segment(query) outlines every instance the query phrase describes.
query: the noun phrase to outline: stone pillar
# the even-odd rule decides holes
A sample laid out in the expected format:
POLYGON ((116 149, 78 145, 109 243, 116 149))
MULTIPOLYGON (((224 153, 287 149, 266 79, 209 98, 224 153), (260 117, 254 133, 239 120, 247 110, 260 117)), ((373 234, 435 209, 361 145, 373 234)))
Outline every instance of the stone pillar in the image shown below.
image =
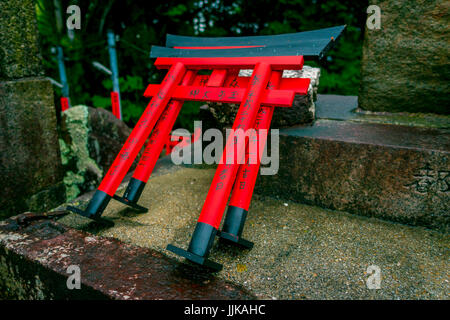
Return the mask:
POLYGON ((55 108, 53 98, 53 92, 50 82, 43 77, 43 71, 39 50, 34 0, 5 0, 0 2, 0 113, 0 176, 2 180, 2 186, 0 190, 0 219, 15 214, 25 211, 43 211, 54 207, 65 201, 65 189, 62 181, 63 175, 58 141, 55 108))
POLYGON ((359 106, 363 109, 374 111, 401 112, 416 112, 449 114, 450 97, 448 93, 448 80, 450 69, 449 55, 450 45, 448 38, 448 25, 450 2, 443 0, 370 0, 370 5, 378 5, 381 10, 381 30, 369 30, 366 26, 361 71, 362 78, 359 96, 359 106))

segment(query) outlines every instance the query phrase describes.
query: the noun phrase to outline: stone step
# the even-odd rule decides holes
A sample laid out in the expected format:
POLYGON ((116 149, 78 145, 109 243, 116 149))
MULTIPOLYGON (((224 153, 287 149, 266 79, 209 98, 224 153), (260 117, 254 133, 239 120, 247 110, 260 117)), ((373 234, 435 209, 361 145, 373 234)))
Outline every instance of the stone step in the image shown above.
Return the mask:
POLYGON ((228 281, 215 278, 204 272, 199 272, 198 268, 185 265, 180 266, 177 262, 152 249, 139 247, 124 243, 116 239, 100 237, 68 227, 53 221, 44 219, 35 219, 31 213, 16 216, 4 221, 0 221, 0 299, 17 299, 21 300, 50 299, 64 300, 71 299, 155 300, 194 299, 226 300, 231 299, 254 299, 253 295, 228 281), (67 283, 75 283, 69 279, 76 269, 68 269, 78 267, 81 283, 77 291, 69 287, 67 283))
MULTIPOLYGON (((450 134, 448 117, 439 118, 435 121, 430 121, 434 127, 415 126, 395 125, 388 122, 392 117, 384 115, 367 115, 353 112, 357 106, 357 97, 348 97, 319 95, 317 103, 317 119, 313 126, 298 126, 280 130, 280 161, 278 174, 271 176, 259 176, 256 188, 257 193, 362 215, 371 216, 413 225, 419 225, 448 231, 450 206, 450 134)), ((402 124, 410 124, 408 116, 402 115, 402 124)))
MULTIPOLYGON (((211 279, 211 284, 220 288, 224 281, 231 281, 259 299, 444 299, 449 291, 449 284, 447 280, 449 237, 442 233, 420 227, 413 227, 298 203, 254 195, 242 236, 255 244, 251 250, 242 249, 216 241, 211 251, 210 259, 223 265, 224 269, 211 279), (379 268, 381 275, 380 290, 370 289, 367 285, 369 268, 379 268)), ((89 220, 74 213, 58 221, 67 227, 95 233, 98 243, 103 243, 102 237, 113 237, 133 248, 146 248, 164 253, 180 262, 180 267, 186 265, 184 259, 166 250, 168 243, 183 248, 187 248, 213 177, 216 170, 179 167, 179 170, 165 170, 165 174, 152 176, 142 194, 139 204, 150 209, 147 213, 139 214, 119 202, 111 202, 103 216, 115 222, 113 227, 99 228, 89 220)), ((168 288, 167 293, 178 290, 180 278, 153 272, 147 279, 149 285, 155 283, 153 277, 161 277, 168 288)), ((138 279, 128 282, 128 288, 139 288, 146 283, 138 279)), ((58 247, 58 237, 46 243, 48 247, 58 247)), ((136 250, 136 261, 140 261, 140 250, 130 248, 130 252, 136 250)), ((120 256, 108 246, 105 251, 111 250, 110 256, 120 256)), ((127 265, 123 263, 122 271, 128 276, 127 265)), ((114 282, 102 282, 110 288, 114 282)), ((191 276, 197 277, 203 273, 198 271, 191 276)), ((109 268, 105 272, 105 278, 111 274, 109 268)), ((108 254, 102 253, 102 259, 108 258, 108 254)), ((64 259, 79 259, 78 255, 64 259)), ((156 258, 147 263, 159 263, 156 258)), ((131 264, 128 268, 133 270, 136 264, 131 264)), ((99 269, 96 274, 99 278, 102 274, 99 269)), ((86 273, 93 264, 85 267, 86 273)), ((235 289, 230 294, 240 294, 235 289)), ((149 265, 147 271, 156 268, 149 265)), ((173 270, 170 263, 168 270, 173 270)), ((160 262, 165 266, 167 262, 160 262)))

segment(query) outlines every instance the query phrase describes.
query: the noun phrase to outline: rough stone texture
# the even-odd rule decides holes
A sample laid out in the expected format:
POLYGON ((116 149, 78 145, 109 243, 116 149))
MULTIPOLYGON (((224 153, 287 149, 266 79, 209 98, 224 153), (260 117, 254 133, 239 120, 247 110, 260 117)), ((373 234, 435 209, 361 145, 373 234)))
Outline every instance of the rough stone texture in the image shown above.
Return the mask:
POLYGON ((47 210, 65 201, 65 189, 61 183, 63 176, 57 134, 55 110, 53 100, 53 91, 49 81, 41 78, 27 78, 27 80, 8 81, 0 82, 0 151, 0 172, 4 182, 0 191, 0 218, 28 210, 47 210))
POLYGON ((329 120, 317 120, 313 127, 297 127, 280 130, 280 156, 279 171, 275 176, 260 176, 255 189, 258 193, 320 206, 327 208, 381 218, 413 225, 419 225, 449 231, 450 225, 450 131, 446 129, 435 129, 329 120))
POLYGON ((72 200, 81 193, 95 189, 101 181, 102 178, 113 162, 131 131, 126 124, 118 119, 109 111, 99 108, 93 108, 85 106, 75 106, 64 112, 61 123, 61 132, 59 141, 62 155, 62 160, 65 170, 64 182, 67 188, 67 196, 68 200, 72 200))
MULTIPOLYGON (((311 83, 306 96, 296 95, 293 104, 291 108, 275 108, 271 126, 273 128, 285 127, 312 122, 314 118, 315 108, 314 102, 317 98, 317 92, 319 84, 320 69, 307 66, 304 66, 302 70, 286 70, 282 73, 284 78, 311 78, 311 83)), ((234 104, 224 105, 216 103, 208 103, 210 111, 221 127, 231 127, 234 121, 239 108, 239 105, 234 104)), ((240 76, 250 77, 252 73, 252 70, 240 70, 240 76)))
POLYGON ((35 15, 35 2, 32 0, 4 0, 0 2, 0 42, 1 46, 0 53, 0 80, 6 80, 15 79, 32 76, 39 76, 43 74, 43 71, 38 43, 38 37, 36 20, 35 15))
POLYGON ((415 112, 429 112, 445 114, 450 114, 450 106, 449 86, 450 64, 449 57, 450 43, 448 39, 448 22, 450 18, 450 2, 443 0, 416 1, 406 0, 371 0, 370 4, 378 5, 381 10, 381 30, 368 30, 366 27, 361 70, 362 78, 359 97, 359 106, 365 110, 398 112, 402 111, 415 112))
MULTIPOLYGON (((217 274, 217 278, 234 282, 248 290, 260 299, 448 299, 449 287, 448 248, 450 244, 448 235, 418 227, 412 227, 380 220, 262 196, 255 194, 249 212, 243 236, 256 244, 251 251, 220 243, 216 240, 209 258, 224 265, 224 269, 217 274), (367 267, 375 264, 381 268, 381 289, 371 290, 366 287, 367 267)), ((171 243, 183 248, 187 248, 215 171, 211 169, 182 168, 159 176, 152 176, 143 192, 139 203, 149 208, 149 213, 139 214, 118 202, 111 202, 103 216, 115 222, 115 227, 99 229, 85 218, 72 214, 65 217, 59 222, 104 236, 117 238, 127 243, 164 252, 181 262, 186 263, 184 259, 165 250, 167 244, 171 243)))
POLYGON ((397 113, 368 111, 358 108, 358 97, 354 96, 349 96, 322 94, 319 94, 316 103, 316 119, 345 120, 354 122, 373 123, 391 124, 396 125, 420 127, 450 129, 450 115, 441 115, 429 113, 411 113, 405 112, 397 113))
POLYGON ((358 106, 358 98, 354 96, 330 95, 328 94, 318 94, 316 102, 316 110, 315 115, 317 119, 344 120, 348 120, 357 118, 359 114, 355 112, 358 106))
POLYGON ((7 299, 176 299, 250 299, 254 297, 235 285, 200 272, 195 267, 179 266, 177 262, 153 250, 125 244, 115 239, 99 237, 67 227, 52 221, 44 220, 34 221, 29 213, 26 217, 17 216, 0 223, 0 299, 7 299), (72 265, 80 266, 81 290, 69 290, 66 285, 69 274, 66 269, 72 265))

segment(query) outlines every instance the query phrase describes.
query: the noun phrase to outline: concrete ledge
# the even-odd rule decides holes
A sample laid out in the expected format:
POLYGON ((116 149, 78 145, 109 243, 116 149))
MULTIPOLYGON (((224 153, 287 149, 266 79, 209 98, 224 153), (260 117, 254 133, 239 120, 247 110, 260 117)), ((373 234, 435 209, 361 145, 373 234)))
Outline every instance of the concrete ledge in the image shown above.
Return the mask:
POLYGON ((278 174, 273 176, 262 176, 258 178, 256 192, 281 198, 338 210, 400 222, 448 231, 450 219, 450 138, 449 129, 428 128, 364 122, 363 117, 350 114, 350 110, 355 106, 341 99, 335 99, 334 110, 331 102, 326 105, 327 109, 334 111, 320 110, 320 97, 318 103, 318 116, 335 119, 340 117, 346 121, 338 120, 318 119, 313 126, 294 127, 280 130, 280 165, 278 174))
MULTIPOLYGON (((448 255, 449 239, 448 235, 418 227, 412 227, 292 202, 254 195, 242 237, 255 243, 250 251, 215 240, 209 259, 223 265, 223 270, 214 275, 219 279, 240 285, 260 299, 445 299, 449 292, 448 273, 448 255), (381 290, 367 289, 366 281, 369 276, 366 272, 369 265, 380 266, 382 274, 381 290)), ((111 202, 103 216, 116 224, 112 227, 99 229, 92 226, 92 222, 74 213, 60 219, 60 223, 104 237, 112 237, 124 242, 162 252, 179 261, 180 265, 187 263, 184 259, 166 250, 168 243, 183 248, 187 248, 211 182, 215 173, 214 169, 181 168, 170 173, 151 177, 142 194, 139 204, 150 209, 147 213, 139 214, 119 202, 111 202)))
POLYGON ((182 265, 154 250, 125 244, 116 239, 99 237, 47 220, 38 220, 31 214, 14 217, 0 223, 0 299, 7 299, 252 299, 252 296, 233 284, 196 271, 195 267, 182 265), (81 289, 68 290, 66 284, 68 275, 67 268, 71 265, 78 265, 81 270, 81 289))

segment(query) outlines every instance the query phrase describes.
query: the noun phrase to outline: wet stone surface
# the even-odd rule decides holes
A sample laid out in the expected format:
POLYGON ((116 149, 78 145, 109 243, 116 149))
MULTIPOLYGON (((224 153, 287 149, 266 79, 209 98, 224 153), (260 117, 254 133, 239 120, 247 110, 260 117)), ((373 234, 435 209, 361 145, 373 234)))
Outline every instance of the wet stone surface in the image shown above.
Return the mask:
MULTIPOLYGON (((243 236, 256 244, 252 250, 243 250, 216 242, 209 258, 224 265, 224 270, 217 274, 217 279, 230 280, 250 291, 258 298, 277 299, 448 299, 450 290, 448 261, 450 240, 448 235, 418 227, 412 227, 291 202, 277 200, 256 195, 252 203, 243 236), (366 282, 369 276, 366 269, 372 265, 378 266, 381 271, 381 289, 367 289, 366 282)), ((66 216, 59 222, 100 235, 117 238, 127 243, 163 252, 169 256, 182 262, 181 258, 164 250, 169 243, 185 248, 187 247, 214 173, 212 169, 183 168, 164 175, 152 177, 144 191, 140 204, 149 208, 149 213, 138 214, 118 202, 111 202, 104 215, 115 222, 115 227, 102 229, 96 228, 85 219, 75 215, 66 216)))
POLYGON ((80 231, 72 229, 49 220, 28 221, 20 216, 0 223, 0 299, 169 299, 253 299, 253 296, 235 285, 207 273, 199 272, 198 268, 179 264, 175 261, 154 250, 123 243, 116 239, 99 237, 80 231), (76 266, 80 267, 81 290, 69 290, 66 285, 68 276, 73 273, 67 273, 68 266, 76 266))
POLYGON ((278 174, 271 176, 260 176, 255 189, 257 193, 362 215, 380 218, 412 225, 424 226, 448 232, 450 225, 450 173, 450 137, 448 129, 424 128, 383 124, 328 120, 321 119, 316 121, 313 127, 292 127, 280 131, 280 162, 278 174))

